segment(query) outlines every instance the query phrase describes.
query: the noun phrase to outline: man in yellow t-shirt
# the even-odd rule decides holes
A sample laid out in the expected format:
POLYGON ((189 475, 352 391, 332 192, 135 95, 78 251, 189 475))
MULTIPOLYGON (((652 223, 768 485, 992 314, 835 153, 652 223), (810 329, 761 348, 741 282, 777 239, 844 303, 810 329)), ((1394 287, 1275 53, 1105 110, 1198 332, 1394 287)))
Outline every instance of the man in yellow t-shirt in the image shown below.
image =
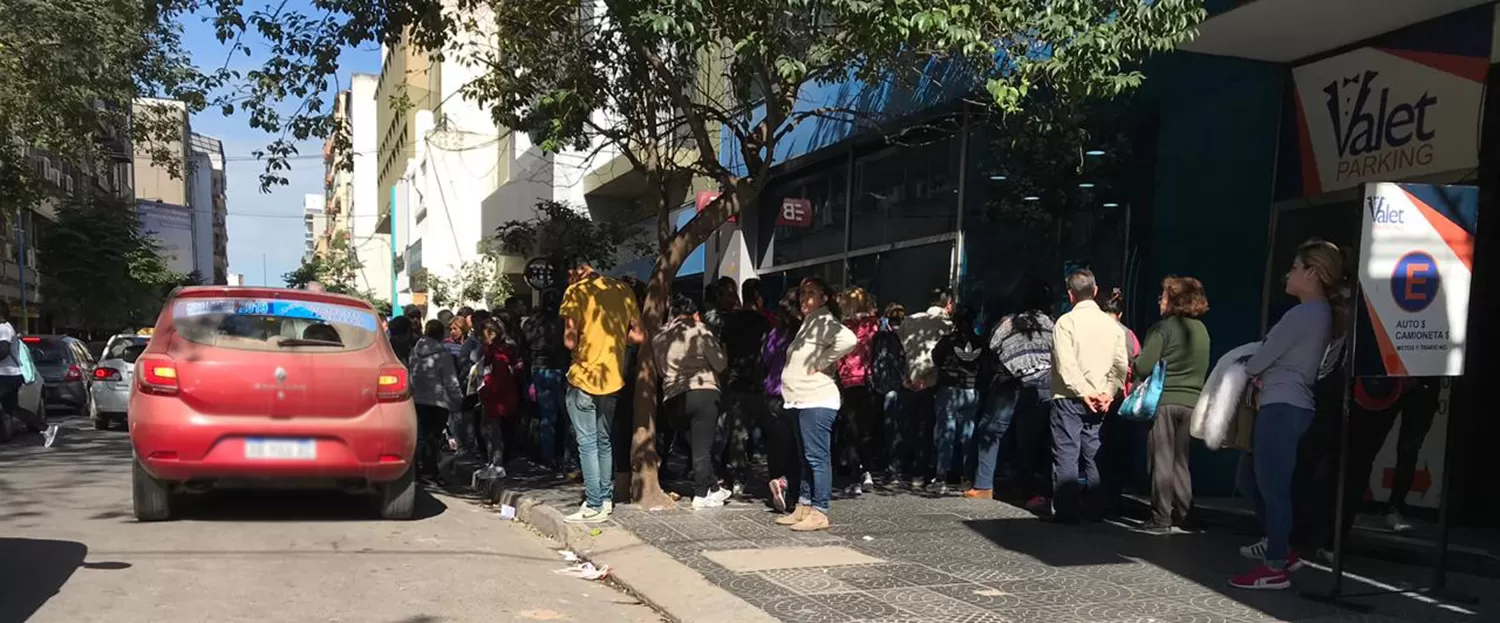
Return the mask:
POLYGON ((628 344, 640 344, 644 338, 639 319, 639 307, 631 289, 617 280, 598 274, 586 260, 570 261, 570 284, 564 294, 559 313, 565 322, 564 344, 573 354, 567 380, 566 406, 577 441, 586 498, 581 508, 564 519, 572 523, 593 523, 606 520, 612 511, 613 490, 612 421, 618 395, 625 383, 625 365, 628 344))

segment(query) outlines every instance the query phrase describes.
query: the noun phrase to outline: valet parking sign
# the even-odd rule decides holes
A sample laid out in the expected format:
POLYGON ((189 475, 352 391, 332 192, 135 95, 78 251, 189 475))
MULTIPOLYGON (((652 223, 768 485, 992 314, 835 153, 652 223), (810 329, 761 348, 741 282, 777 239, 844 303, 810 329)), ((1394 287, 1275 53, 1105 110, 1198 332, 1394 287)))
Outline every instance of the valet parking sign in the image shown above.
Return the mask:
POLYGON ((1375 183, 1365 185, 1363 208, 1363 233, 1359 269, 1362 312, 1355 345, 1356 376, 1426 377, 1462 375, 1463 370, 1478 198, 1477 187, 1424 184, 1375 183))

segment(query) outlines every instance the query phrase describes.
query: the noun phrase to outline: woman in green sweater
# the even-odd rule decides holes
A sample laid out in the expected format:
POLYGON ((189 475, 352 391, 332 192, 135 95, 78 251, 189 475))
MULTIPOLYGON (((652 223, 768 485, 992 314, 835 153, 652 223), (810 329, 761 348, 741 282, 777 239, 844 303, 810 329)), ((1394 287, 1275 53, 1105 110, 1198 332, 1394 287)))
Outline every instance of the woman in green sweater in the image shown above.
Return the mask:
POLYGON ((1148 440, 1153 502, 1152 517, 1141 529, 1152 534, 1171 534, 1174 525, 1183 524, 1192 505, 1192 487, 1189 464, 1190 420, 1210 367, 1210 336, 1200 319, 1209 309, 1203 285, 1193 277, 1170 276, 1163 280, 1159 305, 1162 319, 1148 331, 1141 352, 1134 365, 1134 379, 1147 379, 1159 361, 1165 363, 1165 382, 1148 440))

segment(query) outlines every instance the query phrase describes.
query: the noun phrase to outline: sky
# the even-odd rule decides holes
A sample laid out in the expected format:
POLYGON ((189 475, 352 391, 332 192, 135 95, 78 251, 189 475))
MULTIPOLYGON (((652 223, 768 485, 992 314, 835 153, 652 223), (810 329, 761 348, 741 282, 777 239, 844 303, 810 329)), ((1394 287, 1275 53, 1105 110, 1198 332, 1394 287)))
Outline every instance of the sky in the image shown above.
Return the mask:
MULTIPOLYGON (((243 274, 247 285, 284 285, 281 276, 299 266, 304 250, 302 212, 304 194, 323 194, 322 140, 309 141, 298 145, 299 158, 290 160, 291 170, 283 174, 290 184, 273 188, 269 193, 261 193, 259 176, 264 172, 264 162, 253 159, 252 152, 265 146, 276 137, 250 127, 247 115, 237 109, 235 115, 226 118, 216 107, 193 116, 191 123, 194 132, 223 140, 226 159, 226 200, 229 272, 243 274)), ((184 23, 183 40, 198 67, 215 70, 229 60, 230 68, 243 71, 260 66, 268 57, 265 45, 247 34, 240 44, 250 46, 251 54, 237 53, 230 57, 228 44, 221 44, 215 37, 212 26, 197 17, 189 17, 184 23)), ((378 46, 366 49, 347 51, 340 60, 339 81, 340 89, 347 87, 350 73, 379 73, 380 57, 378 46)), ((309 5, 305 0, 292 0, 286 3, 289 10, 299 4, 309 5)))

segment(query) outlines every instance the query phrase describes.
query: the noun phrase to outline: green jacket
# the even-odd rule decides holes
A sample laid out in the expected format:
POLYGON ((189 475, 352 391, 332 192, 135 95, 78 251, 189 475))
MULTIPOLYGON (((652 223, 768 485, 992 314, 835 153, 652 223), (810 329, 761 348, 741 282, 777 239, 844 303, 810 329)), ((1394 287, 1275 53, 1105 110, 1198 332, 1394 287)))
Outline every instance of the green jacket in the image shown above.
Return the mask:
POLYGON ((1141 352, 1134 365, 1134 374, 1138 382, 1148 378, 1158 361, 1166 362, 1166 377, 1160 404, 1195 407, 1210 368, 1210 337, 1203 323, 1198 319, 1170 316, 1161 320, 1147 332, 1141 352))

